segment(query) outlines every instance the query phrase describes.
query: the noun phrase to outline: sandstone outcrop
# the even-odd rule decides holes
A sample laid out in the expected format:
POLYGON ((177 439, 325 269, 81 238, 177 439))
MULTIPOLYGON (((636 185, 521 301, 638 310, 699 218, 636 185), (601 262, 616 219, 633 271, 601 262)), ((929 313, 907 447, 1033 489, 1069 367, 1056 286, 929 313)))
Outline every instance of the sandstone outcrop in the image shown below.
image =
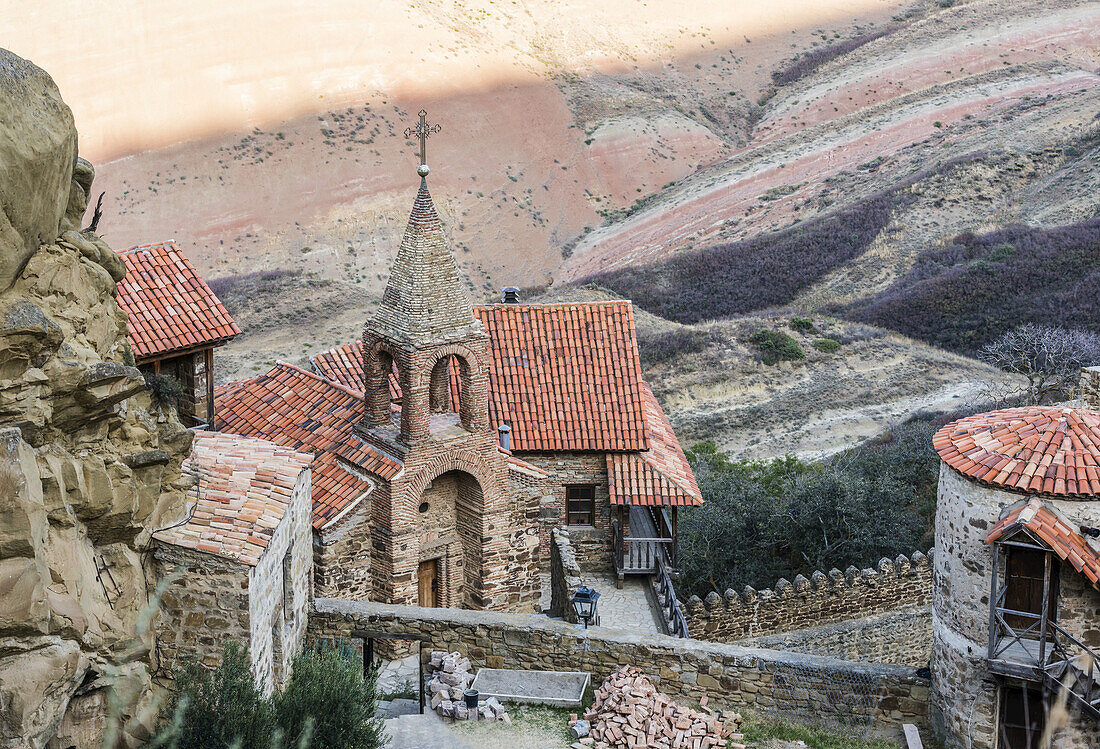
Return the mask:
POLYGON ((31 63, 0 49, 0 543, 0 747, 97 747, 112 720, 118 729, 120 747, 139 744, 154 717, 151 676, 156 666, 152 634, 140 622, 156 583, 143 570, 151 531, 182 518, 187 480, 179 469, 192 438, 174 416, 153 410, 126 340, 126 317, 115 302, 115 284, 126 272, 118 256, 93 232, 80 230, 95 174, 90 164, 77 157, 77 138, 72 115, 49 76, 31 63), (111 689, 122 708, 111 718, 106 708, 111 689))

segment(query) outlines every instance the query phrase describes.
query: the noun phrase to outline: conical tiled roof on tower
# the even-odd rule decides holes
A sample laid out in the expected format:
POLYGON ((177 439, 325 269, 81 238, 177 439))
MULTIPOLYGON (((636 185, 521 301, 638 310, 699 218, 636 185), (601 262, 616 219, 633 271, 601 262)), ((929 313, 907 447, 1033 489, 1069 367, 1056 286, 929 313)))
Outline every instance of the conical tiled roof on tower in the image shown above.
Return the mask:
POLYGON ((473 314, 456 262, 447 245, 440 220, 422 173, 422 179, 399 251, 377 312, 367 326, 369 330, 391 341, 417 345, 469 338, 471 333, 484 335, 482 325, 473 314))

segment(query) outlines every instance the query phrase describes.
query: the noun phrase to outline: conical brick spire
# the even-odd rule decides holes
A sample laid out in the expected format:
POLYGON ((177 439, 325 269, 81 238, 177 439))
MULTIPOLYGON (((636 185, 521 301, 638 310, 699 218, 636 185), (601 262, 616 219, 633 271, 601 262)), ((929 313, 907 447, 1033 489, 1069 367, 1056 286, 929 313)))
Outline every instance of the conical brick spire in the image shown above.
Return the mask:
POLYGON ((458 340, 483 333, 482 324, 474 317, 458 267, 445 239, 440 219, 435 208, 425 180, 427 169, 422 167, 422 179, 399 251, 377 313, 367 326, 368 330, 395 343, 417 346, 458 340))

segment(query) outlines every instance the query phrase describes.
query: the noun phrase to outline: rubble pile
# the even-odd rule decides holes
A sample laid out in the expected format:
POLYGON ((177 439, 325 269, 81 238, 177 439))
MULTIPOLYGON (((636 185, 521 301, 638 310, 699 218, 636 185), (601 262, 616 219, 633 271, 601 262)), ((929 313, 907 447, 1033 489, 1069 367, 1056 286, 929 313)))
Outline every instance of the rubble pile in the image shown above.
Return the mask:
POLYGON ((428 693, 430 700, 430 707, 446 720, 502 720, 510 722, 506 709, 495 697, 480 701, 477 708, 467 708, 464 694, 474 680, 469 659, 456 652, 432 651, 429 666, 430 679, 428 683, 428 693))
POLYGON ((742 716, 731 712, 716 712, 707 707, 705 696, 701 701, 701 712, 677 705, 666 695, 658 691, 651 680, 636 668, 624 667, 607 678, 595 694, 593 705, 585 713, 582 720, 570 720, 574 736, 588 732, 572 745, 573 749, 635 749, 639 748, 684 749, 708 749, 715 748, 744 749, 741 734, 734 733, 729 726, 739 727, 742 716))

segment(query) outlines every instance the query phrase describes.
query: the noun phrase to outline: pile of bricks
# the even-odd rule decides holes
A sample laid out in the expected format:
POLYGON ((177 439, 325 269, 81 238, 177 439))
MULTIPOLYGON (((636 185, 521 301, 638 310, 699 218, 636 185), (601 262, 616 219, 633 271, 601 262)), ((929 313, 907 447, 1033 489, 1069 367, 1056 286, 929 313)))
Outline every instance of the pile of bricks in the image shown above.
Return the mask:
POLYGON ((494 697, 481 701, 475 710, 466 706, 464 693, 474 680, 469 659, 457 652, 433 651, 429 664, 430 679, 428 683, 428 690, 431 708, 447 721, 456 720, 502 720, 510 722, 504 706, 494 697))
POLYGON ((731 712, 716 713, 706 706, 706 698, 701 699, 701 712, 677 705, 666 695, 658 691, 651 680, 636 668, 624 667, 607 678, 595 694, 593 705, 583 715, 590 725, 590 733, 573 744, 573 749, 639 749, 643 748, 680 749, 708 749, 715 748, 744 749, 741 734, 734 733, 728 726, 739 727, 741 716, 731 712))

